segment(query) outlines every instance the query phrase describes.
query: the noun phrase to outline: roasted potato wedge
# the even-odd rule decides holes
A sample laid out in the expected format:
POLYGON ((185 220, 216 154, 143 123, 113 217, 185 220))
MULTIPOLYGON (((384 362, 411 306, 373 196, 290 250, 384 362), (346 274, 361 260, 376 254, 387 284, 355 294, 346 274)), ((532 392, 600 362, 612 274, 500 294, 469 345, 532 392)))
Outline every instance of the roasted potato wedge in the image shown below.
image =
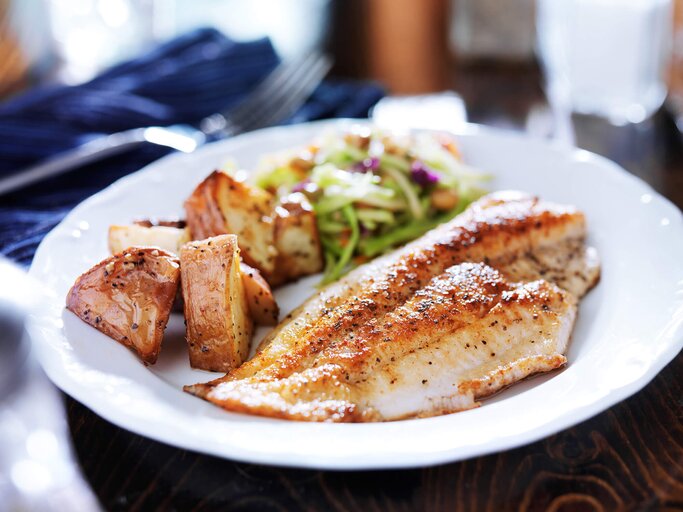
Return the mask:
POLYGON ((276 325, 279 317, 279 308, 271 290, 270 286, 262 276, 259 271, 251 267, 244 263, 241 263, 241 272, 248 305, 251 316, 256 324, 261 325, 276 325))
POLYGON ((122 251, 126 248, 132 246, 138 246, 157 247, 174 254, 178 254, 181 246, 190 240, 189 230, 185 228, 181 228, 162 226, 152 226, 148 227, 140 225, 135 224, 131 225, 113 225, 109 227, 108 238, 109 251, 114 254, 122 251))
POLYGON ((134 221, 133 224, 145 227, 154 227, 158 226, 165 227, 172 227, 182 229, 186 227, 186 221, 183 219, 151 219, 139 219, 134 221))
POLYGON ((300 193, 293 193, 283 198, 275 210, 275 232, 274 239, 277 252, 276 265, 277 270, 270 283, 276 285, 295 280, 303 276, 310 275, 322 271, 323 267, 323 254, 316 222, 315 214, 312 207, 304 195, 300 193))
POLYGON ((78 278, 66 297, 66 307, 87 323, 136 352, 145 363, 154 364, 157 359, 165 329, 180 280, 179 260, 172 254, 157 248, 141 247, 131 247, 102 261, 78 278))
POLYGON ((237 180, 223 171, 213 171, 194 191, 185 204, 188 226, 193 240, 199 240, 222 234, 234 234, 238 236, 238 241, 243 260, 249 265, 257 269, 269 280, 275 268, 274 226, 272 216, 272 196, 264 191, 237 180))
POLYGON ((206 370, 226 372, 241 364, 248 355, 253 328, 240 269, 240 254, 236 235, 229 234, 187 243, 181 248, 180 257, 182 272, 182 289, 186 326, 186 339, 189 347, 190 361, 192 367, 206 370))

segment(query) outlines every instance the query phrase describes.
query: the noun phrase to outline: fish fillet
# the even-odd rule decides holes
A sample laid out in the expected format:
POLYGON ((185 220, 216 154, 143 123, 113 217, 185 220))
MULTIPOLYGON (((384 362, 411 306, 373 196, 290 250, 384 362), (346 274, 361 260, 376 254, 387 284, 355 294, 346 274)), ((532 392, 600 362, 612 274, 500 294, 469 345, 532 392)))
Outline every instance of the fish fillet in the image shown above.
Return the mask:
POLYGON ((265 339, 254 358, 222 378, 209 383, 186 386, 186 390, 229 410, 290 419, 316 421, 380 421, 453 412, 478 406, 476 400, 532 374, 552 370, 566 363, 564 355, 576 314, 577 300, 598 281, 599 265, 595 251, 585 246, 586 223, 583 214, 574 208, 546 202, 524 194, 508 192, 489 195, 473 204, 461 215, 401 249, 358 268, 299 307, 265 339))

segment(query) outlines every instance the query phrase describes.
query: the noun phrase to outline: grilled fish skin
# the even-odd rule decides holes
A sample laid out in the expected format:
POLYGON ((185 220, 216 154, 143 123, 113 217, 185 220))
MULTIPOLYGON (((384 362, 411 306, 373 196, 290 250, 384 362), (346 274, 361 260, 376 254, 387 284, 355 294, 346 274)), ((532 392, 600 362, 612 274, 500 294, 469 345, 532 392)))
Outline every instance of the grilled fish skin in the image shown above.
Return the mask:
POLYGON ((189 386, 185 389, 229 410, 299 420, 326 421, 377 421, 438 414, 476 407, 476 400, 531 374, 554 369, 566 363, 564 355, 576 313, 576 300, 598 281, 599 266, 593 254, 584 247, 585 218, 576 208, 548 203, 528 195, 511 192, 484 197, 459 216, 399 250, 356 269, 306 302, 268 336, 254 358, 212 383, 189 386), (581 278, 562 276, 557 258, 581 278), (545 275, 569 287, 571 292, 538 278, 545 275), (565 256, 567 248, 575 249, 565 256))
POLYGON ((576 314, 576 300, 571 294, 543 281, 519 284, 509 283, 494 269, 481 263, 463 263, 449 268, 394 311, 336 340, 314 355, 310 365, 285 377, 272 378, 267 370, 245 379, 235 380, 224 378, 205 385, 192 386, 189 390, 229 410, 254 413, 290 419, 324 421, 378 421, 459 411, 478 406, 475 401, 533 373, 554 369, 566 363, 564 355, 576 314))
MULTIPOLYGON (((577 241, 583 245, 586 233, 585 216, 574 207, 551 204, 520 192, 499 192, 482 198, 453 220, 431 231, 419 239, 394 252, 355 269, 339 281, 325 288, 292 313, 262 342, 256 357, 241 366, 231 375, 235 378, 243 378, 277 362, 278 366, 286 366, 288 358, 280 359, 299 345, 306 345, 310 340, 329 339, 330 335, 369 321, 390 311, 427 283, 431 277, 439 274, 452 265, 463 262, 484 262, 496 268, 513 269, 508 278, 513 280, 517 277, 512 264, 533 254, 549 251, 558 244, 568 241, 577 241)), ((600 266, 596 263, 587 270, 583 287, 575 289, 574 293, 580 297, 597 281, 600 266)), ((532 279, 543 278, 540 274, 532 279)))

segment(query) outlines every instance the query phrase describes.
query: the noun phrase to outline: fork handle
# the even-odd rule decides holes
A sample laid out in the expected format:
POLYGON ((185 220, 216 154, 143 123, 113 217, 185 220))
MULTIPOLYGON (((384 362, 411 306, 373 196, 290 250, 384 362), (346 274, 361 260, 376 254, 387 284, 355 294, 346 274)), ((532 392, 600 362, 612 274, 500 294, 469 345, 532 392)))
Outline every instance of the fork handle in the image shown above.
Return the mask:
POLYGON ((7 193, 45 179, 72 171, 86 164, 98 161, 110 156, 116 155, 145 142, 144 128, 136 128, 97 138, 73 149, 65 151, 34 166, 22 170, 9 176, 0 178, 0 195, 7 193))

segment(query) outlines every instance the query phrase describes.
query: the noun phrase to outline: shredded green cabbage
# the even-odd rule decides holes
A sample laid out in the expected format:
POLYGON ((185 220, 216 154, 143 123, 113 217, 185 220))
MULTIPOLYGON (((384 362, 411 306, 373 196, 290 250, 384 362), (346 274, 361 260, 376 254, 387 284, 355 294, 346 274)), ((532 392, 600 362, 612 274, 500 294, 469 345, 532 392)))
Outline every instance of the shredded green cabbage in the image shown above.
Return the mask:
POLYGON ((256 185, 278 195, 301 191, 307 196, 315 211, 325 260, 324 284, 335 281, 360 262, 375 257, 419 236, 463 211, 468 205, 486 192, 483 184, 491 178, 463 163, 451 138, 444 141, 444 136, 429 133, 401 136, 354 126, 347 132, 325 134, 319 142, 302 153, 291 152, 270 158, 256 174, 256 185), (435 197, 435 191, 441 191, 439 201, 435 197))

